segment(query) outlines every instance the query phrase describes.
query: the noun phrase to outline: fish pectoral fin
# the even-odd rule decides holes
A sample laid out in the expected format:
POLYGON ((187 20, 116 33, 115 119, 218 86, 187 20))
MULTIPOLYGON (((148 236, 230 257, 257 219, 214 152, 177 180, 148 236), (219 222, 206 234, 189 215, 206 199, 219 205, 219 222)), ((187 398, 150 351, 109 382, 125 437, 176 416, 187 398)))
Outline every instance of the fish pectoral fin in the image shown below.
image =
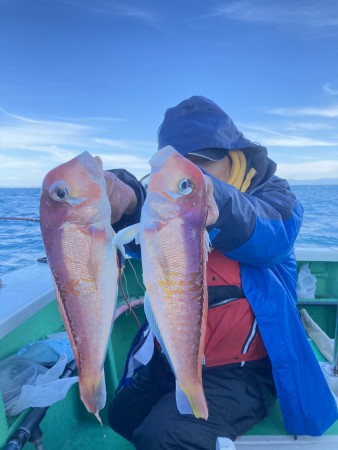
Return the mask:
POLYGON ((136 244, 139 244, 139 223, 138 223, 125 228, 119 231, 114 237, 112 242, 115 247, 121 252, 123 256, 126 256, 125 253, 124 245, 129 243, 133 240, 135 239, 136 244))

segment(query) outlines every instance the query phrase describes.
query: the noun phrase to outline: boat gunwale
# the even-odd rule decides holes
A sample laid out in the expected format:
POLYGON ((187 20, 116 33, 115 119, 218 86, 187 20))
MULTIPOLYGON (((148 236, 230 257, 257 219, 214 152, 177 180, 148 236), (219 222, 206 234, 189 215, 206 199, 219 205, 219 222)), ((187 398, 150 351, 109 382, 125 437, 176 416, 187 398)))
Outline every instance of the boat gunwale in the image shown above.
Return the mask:
MULTIPOLYGON (((2 338, 19 326, 51 302, 55 300, 55 295, 54 286, 48 264, 37 262, 26 267, 12 271, 2 275, 2 286, 0 289, 0 339, 2 338)), ((297 262, 317 262, 321 261, 330 262, 338 262, 338 247, 321 248, 317 247, 295 247, 295 253, 297 262)))

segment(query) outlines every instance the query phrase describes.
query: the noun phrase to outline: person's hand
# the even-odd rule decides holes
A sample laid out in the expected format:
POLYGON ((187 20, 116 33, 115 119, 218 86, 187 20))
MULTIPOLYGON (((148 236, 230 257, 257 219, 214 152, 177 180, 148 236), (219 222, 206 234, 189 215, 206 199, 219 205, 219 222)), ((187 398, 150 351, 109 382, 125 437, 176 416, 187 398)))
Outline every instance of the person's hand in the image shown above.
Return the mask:
POLYGON ((207 199, 208 213, 207 217, 206 226, 215 224, 219 216, 219 210, 213 195, 213 184, 209 176, 208 176, 204 174, 205 175, 203 175, 206 186, 207 192, 207 199))
POLYGON ((111 223, 113 224, 119 221, 124 214, 128 215, 132 215, 135 211, 137 206, 137 198, 135 193, 133 189, 129 186, 123 182, 113 173, 108 171, 104 171, 104 175, 106 183, 107 193, 108 197, 111 207, 111 223))

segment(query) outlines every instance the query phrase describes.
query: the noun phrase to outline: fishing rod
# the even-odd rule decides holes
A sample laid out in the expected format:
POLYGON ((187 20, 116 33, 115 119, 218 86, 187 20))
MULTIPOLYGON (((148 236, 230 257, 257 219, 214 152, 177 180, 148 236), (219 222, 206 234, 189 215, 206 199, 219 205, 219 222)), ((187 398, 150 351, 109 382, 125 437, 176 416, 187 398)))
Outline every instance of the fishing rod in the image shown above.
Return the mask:
POLYGON ((40 222, 40 219, 36 218, 32 218, 14 217, 0 217, 0 220, 19 221, 25 221, 40 222))

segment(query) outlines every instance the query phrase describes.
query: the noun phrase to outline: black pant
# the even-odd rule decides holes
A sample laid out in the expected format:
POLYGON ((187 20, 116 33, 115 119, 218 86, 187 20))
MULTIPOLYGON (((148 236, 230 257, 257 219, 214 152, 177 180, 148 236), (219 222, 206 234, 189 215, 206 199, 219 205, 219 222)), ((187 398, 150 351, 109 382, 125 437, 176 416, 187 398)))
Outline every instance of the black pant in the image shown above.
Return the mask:
POLYGON ((177 409, 175 397, 175 379, 168 363, 164 355, 159 353, 155 352, 150 362, 139 371, 130 384, 118 392, 109 407, 108 418, 110 426, 118 433, 133 443, 137 450, 159 450, 163 449, 192 450, 214 450, 218 436, 227 437, 233 440, 238 436, 244 433, 255 424, 265 417, 275 395, 275 389, 272 377, 270 360, 266 358, 257 361, 246 363, 242 368, 238 365, 228 365, 209 368, 203 368, 203 385, 209 411, 209 420, 197 419, 191 415, 181 415, 177 409))

